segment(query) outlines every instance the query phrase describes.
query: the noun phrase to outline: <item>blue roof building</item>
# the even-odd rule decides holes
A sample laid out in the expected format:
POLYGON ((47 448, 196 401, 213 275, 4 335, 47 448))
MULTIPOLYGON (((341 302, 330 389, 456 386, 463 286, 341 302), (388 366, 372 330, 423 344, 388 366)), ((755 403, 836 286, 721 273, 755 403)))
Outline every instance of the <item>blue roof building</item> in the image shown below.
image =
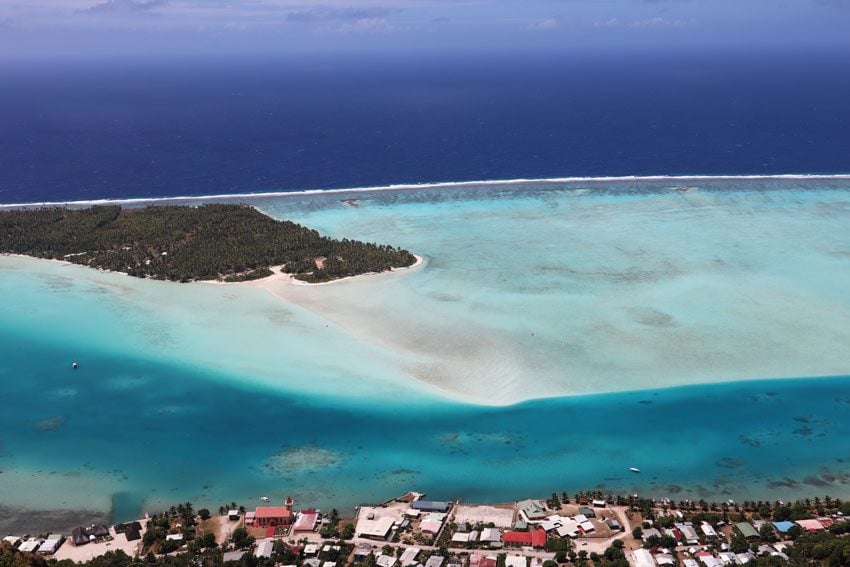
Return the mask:
POLYGON ((782 521, 780 522, 774 522, 772 523, 775 529, 779 532, 784 534, 788 532, 795 524, 790 521, 782 521))

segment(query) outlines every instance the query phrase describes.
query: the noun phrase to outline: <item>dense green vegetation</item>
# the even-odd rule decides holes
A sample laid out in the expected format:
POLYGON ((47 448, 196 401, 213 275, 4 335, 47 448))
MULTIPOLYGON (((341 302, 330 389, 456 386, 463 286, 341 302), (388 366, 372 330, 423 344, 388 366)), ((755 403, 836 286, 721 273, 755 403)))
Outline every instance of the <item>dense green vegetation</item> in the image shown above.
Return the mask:
POLYGON ((180 281, 220 279, 240 281, 271 275, 270 266, 284 265, 283 271, 307 282, 317 282, 412 265, 416 260, 410 252, 389 246, 344 239, 338 240, 322 236, 316 231, 289 221, 277 221, 249 206, 210 204, 197 207, 175 206, 152 206, 140 209, 123 209, 119 206, 97 206, 86 209, 44 208, 0 211, 0 252, 22 254, 41 258, 58 259, 97 268, 127 273, 134 276, 180 281))

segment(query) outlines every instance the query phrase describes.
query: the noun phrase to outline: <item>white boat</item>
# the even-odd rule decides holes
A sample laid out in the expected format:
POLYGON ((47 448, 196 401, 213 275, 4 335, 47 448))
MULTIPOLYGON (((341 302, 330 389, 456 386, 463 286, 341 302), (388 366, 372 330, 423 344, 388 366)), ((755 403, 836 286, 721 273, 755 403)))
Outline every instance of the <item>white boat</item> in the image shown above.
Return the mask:
POLYGON ((261 496, 263 497, 260 497, 260 500, 264 502, 268 502, 269 500, 269 498, 265 496, 261 496))
POLYGON ((78 367, 78 363, 76 362, 72 362, 72 369, 77 369, 78 367))
POLYGON ((639 473, 641 472, 639 468, 635 467, 630 467, 629 470, 634 473, 639 473))

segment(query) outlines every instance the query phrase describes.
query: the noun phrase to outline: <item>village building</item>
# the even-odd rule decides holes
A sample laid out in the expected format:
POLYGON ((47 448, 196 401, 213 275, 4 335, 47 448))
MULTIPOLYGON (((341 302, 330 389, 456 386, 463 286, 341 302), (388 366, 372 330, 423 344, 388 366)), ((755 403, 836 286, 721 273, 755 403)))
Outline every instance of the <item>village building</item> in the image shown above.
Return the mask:
POLYGON ((772 524, 775 530, 781 534, 785 534, 795 525, 794 522, 788 521, 782 521, 780 522, 773 522, 772 524))
POLYGON ((655 561, 650 551, 644 548, 635 549, 632 555, 634 559, 633 563, 634 567, 656 567, 655 561))
POLYGON ((41 541, 35 538, 29 538, 20 545, 18 549, 22 552, 33 552, 37 551, 41 543, 41 541))
POLYGON ((795 523, 800 526, 804 530, 810 532, 815 532, 820 531, 825 529, 824 525, 818 520, 810 519, 812 520, 799 520, 795 523))
POLYGON ((496 556, 474 553, 470 556, 469 563, 469 567, 496 567, 497 563, 497 558, 496 556))
POLYGON ((411 503, 411 509, 427 512, 437 512, 446 513, 450 507, 449 503, 440 501, 421 500, 417 500, 411 503))
POLYGON ((520 546, 543 547, 545 546, 547 539, 546 531, 540 529, 532 531, 526 532, 506 532, 503 537, 502 540, 505 545, 520 546))
POLYGON ((759 539, 759 534, 753 526, 748 522, 740 522, 735 524, 735 528, 747 539, 759 539))
POLYGON ((273 550, 274 544, 274 540, 270 539, 265 539, 257 542, 257 546, 254 552, 254 556, 257 558, 271 558, 273 550))
POLYGON ((53 554, 57 551, 64 541, 64 536, 57 534, 50 534, 41 544, 38 548, 38 553, 43 554, 53 554))
POLYGON ((545 509, 540 501, 536 500, 524 500, 517 503, 517 507, 521 515, 526 522, 535 522, 543 520, 546 516, 545 509))
POLYGON ((499 530, 495 528, 484 528, 481 532, 479 537, 479 541, 485 543, 497 543, 501 542, 501 534, 499 530))
POLYGON ((319 513, 314 510, 306 510, 298 513, 292 527, 294 532, 310 532, 315 531, 319 517, 319 513))
POLYGON ((700 526, 700 528, 704 535, 709 538, 713 538, 717 537, 717 532, 709 522, 703 521, 700 526))
POLYGON ((399 559, 402 566, 415 565, 416 563, 416 557, 420 554, 421 549, 414 547, 407 547, 403 552, 399 559))
MULTIPOLYGON (((98 540, 107 538, 111 535, 108 528, 104 525, 97 525, 93 524, 87 527, 77 527, 72 530, 71 541, 74 546, 84 545, 98 540)), ((125 529, 123 533, 127 533, 125 529)), ((116 528, 116 533, 119 533, 116 528)))

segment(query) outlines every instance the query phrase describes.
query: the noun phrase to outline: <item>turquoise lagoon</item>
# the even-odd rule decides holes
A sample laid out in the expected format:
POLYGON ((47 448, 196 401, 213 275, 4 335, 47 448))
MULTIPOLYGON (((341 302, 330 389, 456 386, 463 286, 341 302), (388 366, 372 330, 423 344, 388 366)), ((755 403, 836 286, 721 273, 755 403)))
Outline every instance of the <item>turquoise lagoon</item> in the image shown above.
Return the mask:
POLYGON ((850 181, 843 179, 698 179, 534 182, 232 198, 332 234, 398 244, 426 257, 423 267, 307 288, 273 280, 250 285, 176 284, 141 280, 58 263, 13 257, 0 257, 0 381, 4 401, 0 421, 0 502, 13 522, 36 510, 78 510, 124 519, 185 500, 216 507, 234 499, 251 506, 261 495, 345 510, 413 489, 438 497, 491 502, 589 488, 681 498, 775 498, 850 493, 850 380, 850 181))

